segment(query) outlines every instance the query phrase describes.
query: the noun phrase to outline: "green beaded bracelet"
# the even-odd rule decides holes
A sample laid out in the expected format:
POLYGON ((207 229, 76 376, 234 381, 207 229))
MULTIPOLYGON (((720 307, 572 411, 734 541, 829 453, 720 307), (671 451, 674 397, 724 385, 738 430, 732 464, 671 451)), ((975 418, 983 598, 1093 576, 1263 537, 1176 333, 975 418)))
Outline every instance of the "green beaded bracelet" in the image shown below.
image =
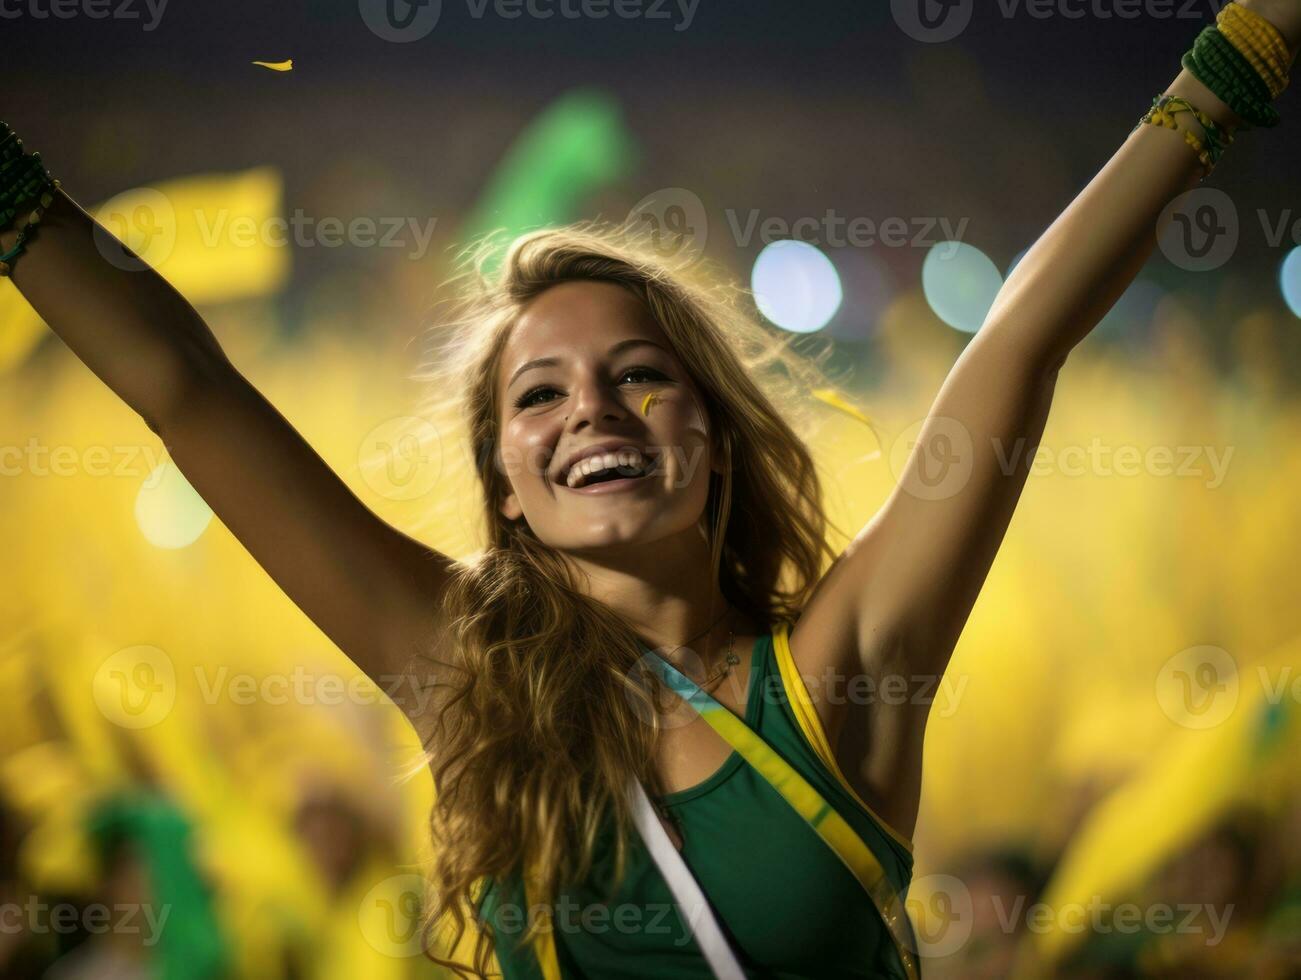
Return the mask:
POLYGON ((52 177, 45 168, 38 153, 26 154, 22 148, 22 142, 7 124, 0 120, 0 231, 8 229, 23 212, 29 212, 26 222, 18 229, 18 235, 12 247, 0 255, 0 276, 10 276, 15 261, 24 251, 42 218, 45 210, 53 203, 55 190, 59 188, 60 182, 52 177))
POLYGON ((1268 128, 1278 125, 1280 116, 1272 101, 1267 83, 1245 57, 1216 27, 1211 26, 1204 29, 1198 36, 1192 49, 1182 57, 1183 66, 1227 105, 1248 125, 1268 128))
POLYGON ((6 252, 0 256, 0 277, 7 277, 11 275, 14 262, 24 252, 26 244, 34 229, 41 221, 45 209, 53 203, 53 193, 60 185, 59 180, 52 180, 49 189, 42 193, 28 220, 19 231, 14 245, 6 252))
POLYGON ((1237 103, 1251 107, 1247 112, 1259 119, 1263 119, 1262 113, 1268 116, 1272 99, 1268 87, 1250 63, 1220 33, 1213 36, 1197 55, 1198 60, 1212 76, 1218 76, 1224 83, 1226 90, 1237 103))

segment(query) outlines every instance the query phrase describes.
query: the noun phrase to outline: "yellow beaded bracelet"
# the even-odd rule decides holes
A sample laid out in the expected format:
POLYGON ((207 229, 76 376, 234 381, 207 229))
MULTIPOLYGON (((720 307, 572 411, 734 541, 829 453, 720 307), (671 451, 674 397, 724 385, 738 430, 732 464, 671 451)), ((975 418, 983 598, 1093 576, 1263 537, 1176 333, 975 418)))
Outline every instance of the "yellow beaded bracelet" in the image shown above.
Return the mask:
POLYGON ((1227 40, 1244 56, 1267 86, 1273 99, 1277 99, 1289 84, 1288 66, 1290 58, 1286 42, 1277 28, 1261 15, 1236 3, 1230 3, 1223 8, 1217 17, 1217 27, 1227 40))
POLYGON ((1185 141, 1198 156, 1203 168, 1203 181, 1214 172, 1219 157, 1234 141, 1233 135, 1220 129, 1208 115, 1180 96, 1164 96, 1157 99, 1135 128, 1145 124, 1155 125, 1181 132, 1185 141), (1185 112, 1193 116, 1202 125, 1205 136, 1200 136, 1189 127, 1182 125, 1176 114, 1185 112), (1213 154, 1208 144, 1213 133, 1217 141, 1217 152, 1213 154))

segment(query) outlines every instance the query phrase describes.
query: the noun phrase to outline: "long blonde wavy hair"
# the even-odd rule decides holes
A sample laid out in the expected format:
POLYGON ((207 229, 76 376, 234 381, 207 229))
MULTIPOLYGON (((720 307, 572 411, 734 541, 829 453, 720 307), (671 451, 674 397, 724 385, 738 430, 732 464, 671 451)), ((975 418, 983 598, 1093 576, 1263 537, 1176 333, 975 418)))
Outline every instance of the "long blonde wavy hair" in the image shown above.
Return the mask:
MULTIPOLYGON (((624 871, 629 835, 635 831, 625 787, 631 773, 655 796, 664 791, 651 760, 660 728, 653 705, 670 697, 655 676, 636 669, 642 654, 638 635, 608 607, 584 594, 565 560, 535 536, 524 519, 509 521, 497 508, 509 489, 496 458, 499 422, 498 369, 510 330, 528 304, 551 286, 576 279, 617 283, 639 298, 660 325, 703 397, 725 465, 711 480, 701 525, 710 545, 713 573, 726 600, 766 628, 794 619, 835 556, 826 540, 828 524, 814 461, 796 430, 801 396, 827 380, 819 358, 797 353, 787 337, 762 326, 743 310, 749 295, 703 263, 664 259, 654 244, 623 226, 586 222, 522 234, 501 254, 500 243, 487 238, 462 253, 454 310, 440 319, 429 381, 427 413, 450 412, 468 431, 470 455, 481 490, 487 547, 460 566, 444 598, 445 644, 460 678, 422 737, 437 792, 430 823, 434 849, 423 933, 451 924, 443 948, 459 948, 482 884, 531 868, 536 890, 529 900, 550 905, 564 885, 589 874, 601 821, 614 817, 616 886, 624 871)), ((479 932, 471 965, 426 953, 460 972, 486 975, 493 950, 488 928, 479 932)), ((531 920, 524 941, 535 944, 540 924, 531 920)))

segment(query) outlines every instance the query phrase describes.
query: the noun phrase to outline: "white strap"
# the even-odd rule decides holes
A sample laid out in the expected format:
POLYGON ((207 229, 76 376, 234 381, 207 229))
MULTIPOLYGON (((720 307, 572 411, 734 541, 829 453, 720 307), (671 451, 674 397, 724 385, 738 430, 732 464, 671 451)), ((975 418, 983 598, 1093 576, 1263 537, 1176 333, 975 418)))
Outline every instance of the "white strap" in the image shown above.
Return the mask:
POLYGON ((694 929, 694 937, 717 980, 747 980, 698 883, 669 837, 640 782, 632 777, 630 785, 634 819, 647 847, 675 898, 689 933, 694 929))

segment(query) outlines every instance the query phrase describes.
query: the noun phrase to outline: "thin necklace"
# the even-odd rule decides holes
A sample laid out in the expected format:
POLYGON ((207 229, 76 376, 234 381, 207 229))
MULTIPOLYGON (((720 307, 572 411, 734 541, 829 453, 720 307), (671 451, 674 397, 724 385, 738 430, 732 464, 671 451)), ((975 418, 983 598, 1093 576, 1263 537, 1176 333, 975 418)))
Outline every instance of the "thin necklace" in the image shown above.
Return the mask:
MULTIPOLYGON (((725 662, 714 674, 706 678, 703 683, 699 685, 702 689, 708 687, 720 679, 728 675, 734 666, 739 663, 739 658, 733 653, 734 630, 729 626, 729 640, 725 662)), ((712 623, 701 632, 689 638, 669 653, 675 653, 700 636, 706 634, 731 613, 731 609, 725 611, 712 623)))
POLYGON ((729 640, 726 658, 724 663, 715 676, 706 679, 704 683, 701 685, 702 689, 707 688, 711 685, 729 674, 734 666, 739 663, 739 658, 733 653, 733 647, 734 631, 729 627, 729 640))
POLYGON ((712 630, 721 621, 730 614, 731 609, 725 611, 703 630, 696 634, 688 638, 681 644, 673 649, 671 653, 675 652, 679 649, 696 639, 712 630))

